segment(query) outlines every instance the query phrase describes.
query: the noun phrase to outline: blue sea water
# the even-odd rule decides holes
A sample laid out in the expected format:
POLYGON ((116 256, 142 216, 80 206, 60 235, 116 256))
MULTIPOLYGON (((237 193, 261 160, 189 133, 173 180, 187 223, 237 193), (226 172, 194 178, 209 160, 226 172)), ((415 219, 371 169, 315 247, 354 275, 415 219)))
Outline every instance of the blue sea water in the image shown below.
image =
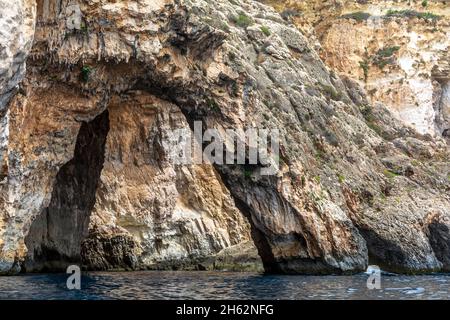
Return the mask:
POLYGON ((68 290, 66 284, 67 274, 38 274, 0 277, 0 299, 59 299, 89 299, 93 300, 102 299, 285 299, 450 299, 450 274, 442 274, 415 276, 381 276, 381 289, 368 290, 366 284, 368 276, 364 274, 349 276, 321 276, 265 275, 254 273, 212 272, 174 272, 147 271, 143 272, 97 272, 83 273, 81 280, 81 290, 68 290))

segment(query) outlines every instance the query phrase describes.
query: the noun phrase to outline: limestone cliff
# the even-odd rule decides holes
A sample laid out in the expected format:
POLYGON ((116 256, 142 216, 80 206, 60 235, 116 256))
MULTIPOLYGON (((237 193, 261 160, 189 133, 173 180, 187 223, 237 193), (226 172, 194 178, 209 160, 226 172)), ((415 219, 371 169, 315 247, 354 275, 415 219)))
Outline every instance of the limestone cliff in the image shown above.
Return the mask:
POLYGON ((373 1, 367 0, 317 1, 288 0, 277 2, 276 6, 286 18, 296 23, 316 44, 322 58, 332 70, 358 80, 368 93, 368 98, 372 103, 381 102, 389 108, 395 116, 421 133, 450 137, 449 73, 450 69, 448 51, 450 44, 450 4, 446 1, 373 1))
MULTIPOLYGON (((401 124, 381 103, 371 104, 361 86, 350 77, 340 77, 324 64, 311 41, 273 9, 256 1, 150 0, 111 1, 105 0, 40 0, 18 3, 17 9, 36 23, 32 50, 7 63, 8 68, 26 68, 26 74, 7 104, 8 112, 2 114, 2 174, 0 206, 0 272, 58 270, 72 263, 82 263, 89 269, 142 268, 258 268, 257 251, 266 271, 290 273, 338 273, 363 271, 369 262, 374 262, 389 270, 404 272, 418 272, 450 269, 450 201, 449 148, 439 137, 425 136, 401 124), (278 174, 269 176, 261 175, 262 165, 234 165, 210 164, 179 166, 168 161, 167 131, 176 128, 193 128, 194 121, 202 121, 205 128, 217 128, 221 134, 228 128, 258 127, 279 129, 281 140, 278 174)), ((13 41, 6 48, 12 52, 26 50, 13 41)), ((11 39, 24 32, 17 27, 11 31, 11 39)), ((5 81, 16 86, 19 79, 5 81)))

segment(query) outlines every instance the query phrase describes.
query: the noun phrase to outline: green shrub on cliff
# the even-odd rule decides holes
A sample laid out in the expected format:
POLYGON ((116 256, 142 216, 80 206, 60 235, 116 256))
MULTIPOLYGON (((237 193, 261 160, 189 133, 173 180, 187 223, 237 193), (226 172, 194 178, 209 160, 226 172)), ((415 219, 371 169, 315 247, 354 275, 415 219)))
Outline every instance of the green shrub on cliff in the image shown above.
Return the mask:
POLYGON ((364 21, 370 18, 372 16, 368 13, 360 11, 356 12, 347 14, 341 16, 342 19, 353 19, 359 22, 364 21))
POLYGON ((260 28, 264 35, 269 36, 271 35, 270 29, 266 26, 263 26, 260 28))
POLYGON ((81 72, 81 77, 83 81, 84 82, 88 82, 90 78, 91 74, 93 70, 92 67, 85 65, 87 66, 83 66, 81 72))
POLYGON ((392 47, 388 47, 378 50, 377 55, 381 57, 390 57, 401 48, 398 46, 390 46, 392 47))
POLYGON ((238 16, 233 18, 233 22, 238 26, 242 28, 246 28, 252 25, 253 25, 254 22, 252 18, 246 15, 245 13, 241 12, 238 16))
POLYGON ((360 68, 362 69, 364 74, 364 79, 366 83, 368 79, 369 68, 369 64, 367 60, 362 60, 364 61, 360 61, 359 64, 360 68))
POLYGON ((430 12, 420 12, 413 10, 409 9, 403 10, 395 10, 389 9, 385 16, 389 18, 390 17, 400 17, 413 18, 418 17, 416 18, 427 20, 431 20, 435 21, 441 18, 441 16, 434 14, 430 12))
POLYGON ((381 69, 383 69, 386 65, 391 64, 395 61, 393 57, 394 53, 395 53, 401 48, 398 46, 393 46, 389 47, 386 47, 378 50, 374 57, 372 58, 373 60, 373 64, 377 66, 381 69))
POLYGON ((340 101, 343 95, 341 92, 339 92, 333 87, 332 86, 321 83, 320 82, 320 86, 322 90, 322 91, 326 97, 330 98, 335 101, 340 101))

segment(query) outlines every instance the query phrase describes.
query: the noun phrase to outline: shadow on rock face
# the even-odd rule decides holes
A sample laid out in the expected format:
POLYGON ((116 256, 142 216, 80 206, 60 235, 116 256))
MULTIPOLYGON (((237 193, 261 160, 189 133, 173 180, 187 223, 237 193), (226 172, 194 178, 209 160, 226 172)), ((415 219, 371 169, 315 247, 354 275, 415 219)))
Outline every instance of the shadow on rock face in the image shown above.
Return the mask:
POLYGON ((50 204, 35 220, 32 225, 29 233, 25 240, 28 250, 28 255, 23 265, 23 271, 29 272, 44 271, 64 271, 69 264, 81 262, 81 243, 87 234, 90 215, 95 203, 95 194, 104 160, 104 151, 106 138, 109 128, 108 110, 90 122, 82 124, 78 135, 73 159, 63 166, 57 175, 50 204))
POLYGON ((374 264, 380 266, 383 270, 387 271, 396 272, 400 272, 404 271, 403 267, 407 262, 407 257, 402 249, 397 245, 393 242, 385 239, 372 230, 366 229, 360 229, 360 232, 366 241, 369 253, 369 264, 374 264))
POLYGON ((431 245, 435 254, 437 259, 443 264, 443 268, 446 272, 450 270, 450 231, 448 225, 441 223, 437 221, 434 221, 428 225, 429 233, 428 237, 431 245))
POLYGON ((109 270, 116 269, 133 270, 138 267, 138 259, 136 251, 138 245, 130 235, 114 235, 109 237, 103 236, 100 234, 90 234, 89 238, 83 241, 82 245, 81 254, 83 265, 89 270, 109 270))

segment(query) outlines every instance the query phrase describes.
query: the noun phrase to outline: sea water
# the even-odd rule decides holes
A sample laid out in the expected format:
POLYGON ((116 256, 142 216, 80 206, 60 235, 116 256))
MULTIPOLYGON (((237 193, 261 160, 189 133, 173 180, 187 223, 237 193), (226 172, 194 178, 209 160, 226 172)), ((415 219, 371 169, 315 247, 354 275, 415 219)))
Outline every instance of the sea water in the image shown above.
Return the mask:
POLYGON ((348 276, 313 276, 291 275, 268 275, 253 273, 215 272, 180 272, 146 271, 144 272, 95 272, 83 273, 81 279, 81 290, 68 290, 66 283, 69 275, 63 274, 38 274, 0 277, 0 299, 276 299, 437 299, 450 299, 450 274, 439 274, 415 276, 393 275, 386 276, 382 275, 380 289, 368 289, 367 284, 368 275, 364 274, 348 276))

